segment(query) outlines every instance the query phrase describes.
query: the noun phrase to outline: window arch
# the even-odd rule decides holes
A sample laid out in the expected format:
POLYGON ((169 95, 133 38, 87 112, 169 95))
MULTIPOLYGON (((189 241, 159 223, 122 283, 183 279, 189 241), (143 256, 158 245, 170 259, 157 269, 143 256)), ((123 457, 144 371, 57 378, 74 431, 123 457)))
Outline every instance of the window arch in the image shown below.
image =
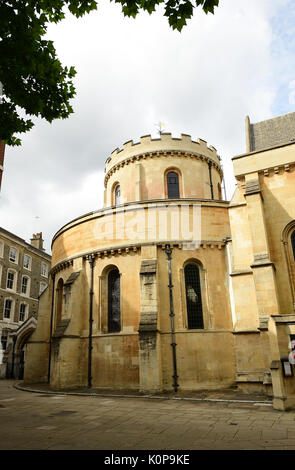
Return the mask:
POLYGON ((120 274, 118 268, 116 268, 111 270, 108 274, 108 284, 107 282, 108 288, 108 331, 109 333, 113 332, 117 332, 121 331, 121 318, 120 295, 120 274))
POLYGON ((116 182, 113 186, 112 195, 112 204, 117 206, 121 204, 121 188, 119 184, 117 183, 116 182))
POLYGON ((179 198, 180 197, 179 186, 179 174, 174 171, 169 171, 166 176, 167 188, 167 194, 169 199, 179 198))
POLYGON ((198 265, 195 263, 188 263, 184 268, 185 285, 186 301, 187 315, 188 329, 204 329, 203 313, 202 300, 201 294, 200 273, 198 265))
POLYGON ((56 318, 55 325, 55 329, 61 321, 62 317, 63 301, 63 291, 64 283, 62 278, 60 278, 57 284, 56 295, 56 315, 55 320, 56 318))

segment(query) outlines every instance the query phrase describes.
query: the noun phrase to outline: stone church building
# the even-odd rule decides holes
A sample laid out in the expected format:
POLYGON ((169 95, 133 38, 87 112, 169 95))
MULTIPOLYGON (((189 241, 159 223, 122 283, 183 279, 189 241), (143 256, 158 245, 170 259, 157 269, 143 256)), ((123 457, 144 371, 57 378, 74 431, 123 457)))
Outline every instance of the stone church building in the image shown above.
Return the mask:
POLYGON ((292 365, 289 361, 295 329, 295 112, 265 121, 253 124, 246 118, 246 153, 232 158, 237 186, 231 202, 224 200, 222 194, 223 171, 216 149, 200 139, 194 142, 188 134, 176 139, 166 132, 155 139, 144 135, 137 144, 129 140, 106 160, 105 171, 104 208, 79 217, 63 226, 55 235, 52 242, 52 265, 49 286, 40 297, 37 327, 27 346, 25 383, 49 382, 54 389, 86 387, 137 390, 145 392, 214 389, 234 386, 246 392, 257 392, 272 396, 275 409, 287 409, 295 405, 295 380, 292 365))

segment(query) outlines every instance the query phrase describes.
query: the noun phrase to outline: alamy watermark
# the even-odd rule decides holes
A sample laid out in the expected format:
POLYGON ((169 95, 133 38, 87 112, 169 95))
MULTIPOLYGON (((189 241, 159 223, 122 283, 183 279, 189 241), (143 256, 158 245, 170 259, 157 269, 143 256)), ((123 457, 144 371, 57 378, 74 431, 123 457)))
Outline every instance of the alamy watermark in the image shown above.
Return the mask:
POLYGON ((103 218, 99 217, 95 223, 93 235, 96 240, 112 242, 116 244, 123 243, 124 241, 133 242, 169 242, 173 241, 182 243, 183 249, 196 249, 200 247, 201 239, 201 205, 197 204, 180 204, 148 203, 147 205, 135 204, 131 206, 118 206, 112 211, 106 210, 103 218))

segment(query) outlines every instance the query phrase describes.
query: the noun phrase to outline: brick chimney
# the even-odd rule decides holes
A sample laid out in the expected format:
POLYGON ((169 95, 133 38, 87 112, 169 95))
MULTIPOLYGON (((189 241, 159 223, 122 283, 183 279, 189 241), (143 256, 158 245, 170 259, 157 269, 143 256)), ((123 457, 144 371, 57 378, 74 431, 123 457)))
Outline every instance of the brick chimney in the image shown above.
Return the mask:
POLYGON ((31 245, 43 251, 45 251, 43 247, 43 242, 44 240, 42 238, 42 232, 34 234, 33 233, 31 240, 31 245))
POLYGON ((2 175, 4 167, 4 160, 5 146, 5 142, 2 140, 0 140, 0 191, 1 189, 2 175))

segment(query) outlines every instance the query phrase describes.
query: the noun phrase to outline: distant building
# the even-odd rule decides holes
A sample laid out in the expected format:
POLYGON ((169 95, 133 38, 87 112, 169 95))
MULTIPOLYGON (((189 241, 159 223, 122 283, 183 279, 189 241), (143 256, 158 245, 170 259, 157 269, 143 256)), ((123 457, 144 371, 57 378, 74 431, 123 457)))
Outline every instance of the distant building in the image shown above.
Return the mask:
POLYGON ((0 227, 0 349, 2 349, 0 356, 0 377, 8 377, 12 375, 17 378, 22 378, 23 368, 24 348, 27 340, 35 327, 38 310, 39 297, 48 285, 48 277, 51 265, 51 256, 45 253, 43 246, 42 233, 33 234, 30 245, 24 240, 0 227), (14 348, 17 342, 18 349, 14 348))

